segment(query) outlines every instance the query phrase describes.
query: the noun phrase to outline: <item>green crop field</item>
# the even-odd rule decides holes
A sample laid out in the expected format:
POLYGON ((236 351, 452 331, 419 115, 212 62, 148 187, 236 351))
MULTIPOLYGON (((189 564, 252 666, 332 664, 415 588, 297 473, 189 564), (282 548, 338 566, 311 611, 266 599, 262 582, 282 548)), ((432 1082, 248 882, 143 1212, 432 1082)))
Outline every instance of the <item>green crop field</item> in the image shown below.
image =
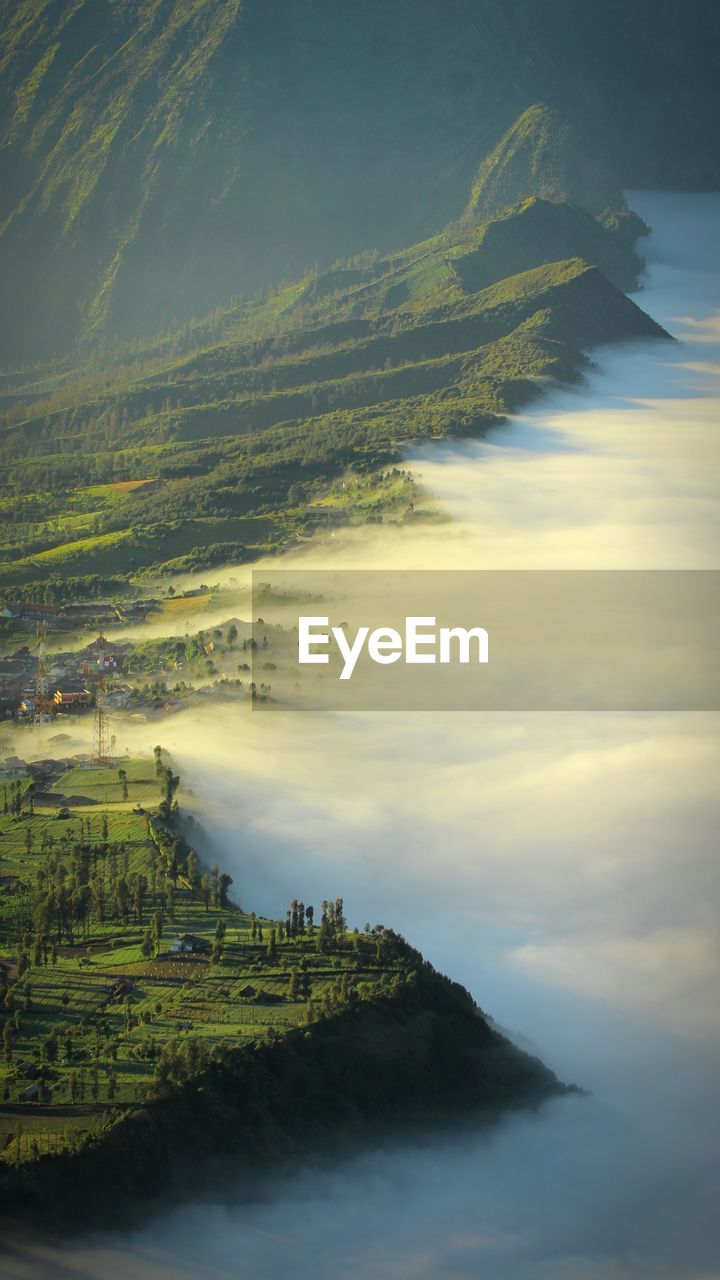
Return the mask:
POLYGON ((0 785, 0 1159, 16 1163, 70 1147, 204 1067, 212 1056, 314 1020, 393 981, 399 971, 388 935, 378 926, 371 934, 348 931, 341 903, 323 904, 321 921, 295 902, 275 920, 250 913, 233 901, 232 882, 215 867, 205 868, 186 841, 170 802, 179 782, 160 758, 121 760, 113 767, 75 768, 56 779, 51 790, 71 800, 69 808, 35 807, 31 785, 11 782, 0 785), (194 951, 173 952, 173 944, 180 936, 193 937, 194 951), (94 804, 72 804, 72 796, 91 798, 94 804), (126 801, 117 767, 125 771, 126 801))

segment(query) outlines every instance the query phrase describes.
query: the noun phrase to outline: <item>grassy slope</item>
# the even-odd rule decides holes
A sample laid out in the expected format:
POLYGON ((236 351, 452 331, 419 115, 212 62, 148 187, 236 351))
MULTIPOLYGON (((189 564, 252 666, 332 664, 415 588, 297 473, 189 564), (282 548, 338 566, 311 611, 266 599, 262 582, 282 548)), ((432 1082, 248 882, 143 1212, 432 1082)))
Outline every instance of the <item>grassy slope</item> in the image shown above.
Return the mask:
POLYGON ((617 276, 633 276, 638 261, 623 237, 567 203, 531 199, 489 224, 464 220, 439 236, 383 258, 373 255, 287 287, 257 302, 231 309, 198 327, 188 354, 150 345, 139 362, 118 363, 111 377, 106 368, 94 387, 89 367, 50 386, 47 375, 25 385, 19 421, 10 416, 0 439, 9 495, 4 504, 5 558, 0 564, 0 584, 24 584, 57 572, 72 575, 131 573, 170 562, 178 568, 251 558, 304 530, 310 505, 347 468, 368 470, 393 460, 402 441, 481 432, 538 391, 548 378, 574 379, 582 365, 584 346, 662 332, 603 275, 578 256, 548 261, 563 248, 596 261, 617 276))
POLYGON ((141 1200, 146 1210, 169 1193, 188 1194, 183 1168, 242 1152, 256 1174, 266 1160, 299 1151, 347 1126, 420 1117, 458 1107, 491 1109, 535 1103, 562 1090, 553 1074, 492 1031, 465 991, 436 974, 411 947, 381 926, 333 934, 320 950, 317 929, 278 942, 274 957, 266 949, 275 921, 250 916, 238 906, 205 903, 202 887, 191 889, 184 870, 188 847, 184 843, 172 906, 167 903, 163 848, 171 850, 154 807, 159 787, 152 760, 125 760, 128 799, 114 769, 76 768, 53 785, 58 795, 84 795, 94 803, 74 806, 65 820, 52 805, 29 812, 27 791, 20 817, 0 816, 0 873, 25 885, 17 894, 0 893, 0 955, 11 983, 0 1011, 0 1024, 13 1030, 0 1067, 0 1196, 4 1215, 37 1218, 33 1206, 42 1203, 44 1229, 114 1221, 141 1200), (76 892, 83 879, 73 852, 80 840, 89 848, 92 872, 105 886, 104 923, 92 909, 85 924, 40 930, 32 889, 42 871, 51 877, 58 895, 76 892), (145 874, 149 883, 140 920, 134 907, 113 919, 110 878, 145 874), (219 920, 225 925, 223 957, 166 954, 172 938, 182 931, 214 941, 219 920), (154 911, 162 911, 163 931, 155 954, 144 956, 139 942, 154 911), (31 1063, 40 1069, 41 1098, 25 1101, 20 1096, 29 1084, 21 1069, 31 1063), (134 980, 133 996, 114 1002, 106 989, 120 978, 134 980), (161 840, 159 860, 149 835, 149 820, 161 840), (16 981, 17 966, 24 952, 31 962, 16 981), (258 924, 265 934, 261 943, 252 934, 258 924))
MULTIPOLYGON (((171 921, 161 893, 167 882, 159 871, 156 891, 149 890, 140 921, 132 910, 128 920, 89 921, 87 929, 75 929, 73 944, 51 932, 49 962, 31 965, 13 989, 12 1008, 2 1007, 3 1023, 19 1010, 20 1030, 14 1035, 12 1059, 0 1064, 0 1153, 7 1162, 34 1157, 34 1147, 52 1150, 60 1130, 63 1142, 73 1143, 81 1133, 102 1126, 111 1114, 137 1102, 141 1087, 154 1085, 154 1062, 146 1056, 148 1046, 164 1047, 171 1039, 203 1039, 209 1051, 252 1043, 269 1031, 293 1028, 308 1009, 308 998, 286 999, 291 969, 301 966, 309 977, 313 1007, 319 1010, 344 972, 361 988, 398 972, 398 961, 374 963, 375 943, 363 940, 361 956, 352 951, 350 934, 346 946, 319 956, 307 938, 279 944, 276 961, 267 960, 266 947, 273 921, 258 919, 265 932, 263 943, 252 943, 252 917, 235 906, 205 908, 199 891, 191 892, 182 878, 177 882, 171 921), (212 942, 220 917, 228 924, 222 965, 211 965, 209 958, 143 959, 140 945, 152 911, 165 910, 161 956, 178 932, 191 932, 212 942), (41 1055, 43 1040, 53 1031, 72 1034, 72 1060, 65 1063, 63 1049, 51 1071, 52 1105, 48 1107, 18 1103, 18 1095, 26 1085, 17 1074, 19 1065, 41 1055), (123 1004, 109 1005, 103 990, 119 976, 134 978, 138 985, 132 1004, 132 1030, 126 1030, 123 1004), (84 1101, 70 1103, 70 1073, 81 1070, 87 1079, 84 1101), (249 981, 267 997, 258 1001, 243 999, 238 993, 249 981), (96 1060, 101 1082, 97 1101, 90 1095, 89 1078, 96 1060), (112 1106, 107 1096, 109 1073, 115 1075, 116 1093, 112 1106), (179 1023, 190 1020, 193 1033, 180 1033, 179 1023), (99 1055, 95 1058, 95 1026, 100 1026, 99 1055), (110 1056, 113 1042, 119 1043, 117 1059, 110 1056), (53 941, 59 948, 54 964, 52 958, 53 941)), ((81 841, 99 850, 106 842, 111 852, 99 854, 98 869, 108 896, 112 864, 118 875, 143 873, 152 881, 152 841, 148 838, 147 815, 135 812, 137 806, 153 810, 160 796, 152 760, 118 761, 128 774, 127 802, 115 769, 74 769, 53 785, 59 796, 85 795, 92 803, 71 806, 72 819, 59 819, 57 806, 38 805, 30 817, 26 801, 21 819, 0 815, 0 873, 32 888, 49 859, 64 866, 71 884, 72 848, 81 841), (102 831, 107 819, 107 843, 102 831)), ((0 956, 15 967, 27 932, 35 938, 28 892, 0 894, 0 956)))

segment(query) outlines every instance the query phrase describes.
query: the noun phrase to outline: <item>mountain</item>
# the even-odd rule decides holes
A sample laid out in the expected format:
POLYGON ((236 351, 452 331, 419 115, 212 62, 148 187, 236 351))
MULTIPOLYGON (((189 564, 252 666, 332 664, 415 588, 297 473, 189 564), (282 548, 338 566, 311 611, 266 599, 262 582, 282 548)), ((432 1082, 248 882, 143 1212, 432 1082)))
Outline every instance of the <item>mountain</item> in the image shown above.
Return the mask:
POLYGON ((127 1224, 215 1187, 220 1193, 231 1167, 235 1194, 256 1196, 259 1179, 269 1184, 281 1163, 365 1149, 380 1132, 400 1134, 413 1125, 476 1124, 579 1092, 495 1029, 466 989, 437 972, 408 942, 387 927, 351 929, 341 898, 322 903, 322 918, 315 923, 312 905, 275 903, 278 918, 241 909, 229 896, 233 877, 206 863, 186 838, 199 830, 177 811, 178 777, 159 746, 154 758, 123 758, 120 772, 42 761, 43 791, 27 777, 16 799, 16 813, 0 815, 5 879, 20 886, 36 931, 18 938, 16 894, 0 895, 0 927, 6 1012, 22 1010, 22 1020, 6 1017, 0 1075, 0 1231, 23 1226, 35 1239, 127 1224), (58 817, 75 846, 62 861, 44 836, 58 817), (92 806, 92 822, 76 812, 82 802, 92 806), (132 870, 122 852, 132 843, 132 870))
MULTIPOLYGON (((391 254, 363 253, 242 303, 237 303, 169 335, 77 363, 67 362, 5 379, 6 420, 0 438, 7 501, 0 510, 0 585, 14 589, 87 591, 89 578, 180 571, 245 560, 315 530, 325 517, 340 518, 356 492, 351 483, 329 505, 325 500, 338 477, 366 476, 400 459, 401 445, 419 439, 481 434, 553 381, 579 377, 587 348, 606 342, 667 336, 619 287, 633 284, 641 264, 628 230, 632 217, 624 206, 599 218, 569 201, 532 196, 484 223, 470 211, 441 233, 391 254)), ((410 512, 410 494, 393 486, 391 500, 410 512)), ((370 507, 376 519, 389 495, 384 489, 370 507)))
MULTIPOLYGON (((596 213, 608 189, 633 186, 711 187, 720 183, 719 92, 714 53, 720 42, 720 10, 708 0, 629 5, 623 0, 392 0, 173 0, 0 0, 0 342, 6 363, 28 362, 75 345, 155 334, 268 285, 376 246, 381 253, 428 237, 461 213, 480 158, 491 155, 473 201, 482 220, 523 196, 562 195, 596 213), (539 102, 571 122, 597 160, 595 197, 588 161, 577 182, 512 183, 500 141, 521 113, 539 102)), ((540 151, 546 167, 556 151, 541 120, 528 130, 532 114, 512 137, 519 156, 540 151)))
POLYGON ((473 184, 469 208, 474 215, 482 220, 492 219, 527 196, 569 200, 596 215, 623 207, 625 203, 616 172, 597 147, 590 145, 558 110, 539 102, 524 111, 484 160, 473 184))
MULTIPOLYGON (((479 224, 479 230, 468 239, 467 249, 453 257, 452 266, 464 288, 471 290, 481 289, 505 276, 568 257, 576 257, 601 268, 605 275, 623 290, 635 289, 644 264, 635 247, 638 235, 648 230, 639 218, 625 206, 624 200, 613 210, 606 206, 600 219, 594 217, 586 210, 564 198, 545 199, 534 194, 479 224)), ((511 186, 522 190, 521 184, 514 179, 511 186)))

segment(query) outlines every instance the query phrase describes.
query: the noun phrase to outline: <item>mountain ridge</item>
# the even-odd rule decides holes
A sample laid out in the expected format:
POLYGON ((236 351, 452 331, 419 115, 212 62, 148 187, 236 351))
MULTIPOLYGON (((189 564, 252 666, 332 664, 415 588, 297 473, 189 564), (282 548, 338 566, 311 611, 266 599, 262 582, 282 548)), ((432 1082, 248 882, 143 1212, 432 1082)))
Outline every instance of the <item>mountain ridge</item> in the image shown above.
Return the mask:
POLYGON ((476 166, 524 110, 541 101, 570 120, 611 171, 615 185, 713 186, 720 180, 717 79, 711 51, 720 39, 720 16, 709 0, 687 0, 681 26, 670 0, 653 5, 653 20, 615 0, 597 10, 589 1, 451 0, 441 8, 434 0, 369 1, 359 9, 347 0, 244 0, 126 0, 0 0, 0 269, 7 284, 0 310, 0 341, 8 359, 27 360, 103 340, 151 335, 257 289, 376 244, 381 253, 434 232, 460 213, 476 166))

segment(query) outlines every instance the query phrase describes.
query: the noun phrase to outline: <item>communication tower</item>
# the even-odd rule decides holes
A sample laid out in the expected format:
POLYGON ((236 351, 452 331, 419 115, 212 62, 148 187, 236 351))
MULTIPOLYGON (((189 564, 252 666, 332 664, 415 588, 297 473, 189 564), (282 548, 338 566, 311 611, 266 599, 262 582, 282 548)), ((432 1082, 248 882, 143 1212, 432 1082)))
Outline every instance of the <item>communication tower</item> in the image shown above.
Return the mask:
POLYGON ((46 626, 42 620, 38 625, 38 665, 35 686, 33 724, 37 726, 47 725, 51 722, 48 679, 45 650, 46 626))
POLYGON ((100 676, 96 692, 96 700, 94 720, 92 763, 96 765, 108 765, 112 763, 110 747, 109 716, 105 696, 105 686, 104 675, 100 676))

